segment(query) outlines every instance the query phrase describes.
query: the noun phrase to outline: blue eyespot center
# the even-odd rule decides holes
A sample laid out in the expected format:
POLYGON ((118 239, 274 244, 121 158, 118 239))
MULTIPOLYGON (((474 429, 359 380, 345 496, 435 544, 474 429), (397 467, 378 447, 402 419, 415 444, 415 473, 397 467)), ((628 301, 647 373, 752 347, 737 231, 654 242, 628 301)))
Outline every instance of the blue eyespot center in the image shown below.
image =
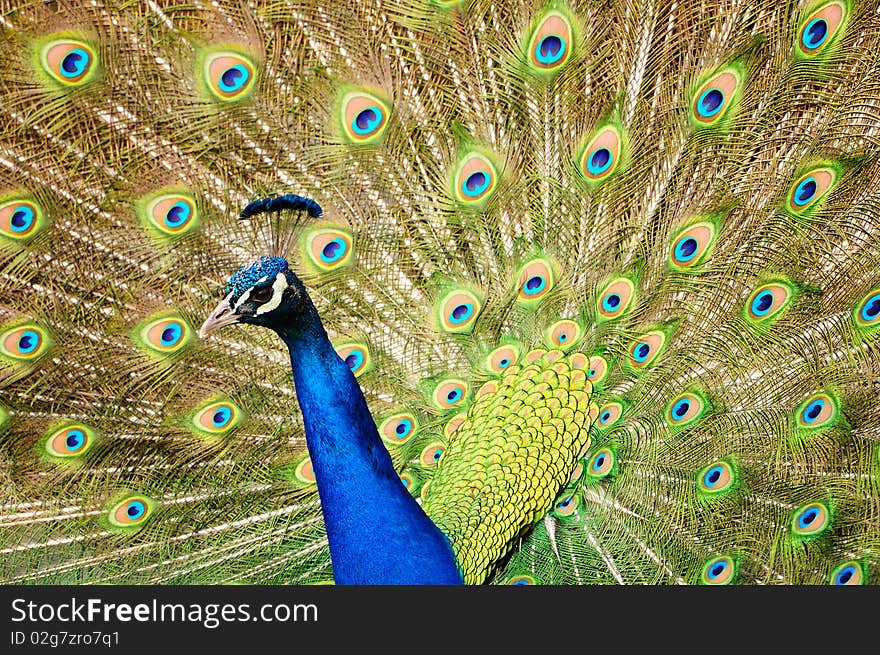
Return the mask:
POLYGON ((181 325, 174 323, 165 328, 161 335, 161 340, 164 345, 172 345, 180 339, 182 332, 181 325))
POLYGON ((651 349, 650 345, 646 343, 641 343, 636 346, 634 352, 634 356, 637 362, 644 362, 648 357, 650 353, 651 349))
POLYGON ((407 419, 402 419, 398 424, 395 429, 396 434, 402 437, 407 435, 411 431, 412 427, 412 422, 407 419))
POLYGON ((321 258, 324 263, 332 263, 343 257, 347 250, 347 244, 340 238, 335 238, 328 242, 323 248, 321 252, 321 258))
POLYGON ((817 517, 818 513, 816 509, 811 508, 806 511, 802 513, 798 520, 798 524, 800 528, 805 528, 812 524, 817 517))
POLYGON ((478 171, 469 175, 464 182, 462 186, 462 190, 464 194, 470 197, 477 197, 488 189, 490 182, 490 176, 484 172, 478 171))
POLYGON ((762 316, 766 315, 773 305, 774 297, 772 291, 765 291, 756 296, 752 303, 752 311, 755 315, 762 316))
POLYGON ((165 219, 165 223, 170 227, 179 227, 187 221, 191 213, 188 203, 178 202, 171 207, 166 214, 165 219))
POLYGON ((443 454, 443 450, 438 448, 434 453, 433 455, 433 459, 435 462, 439 460, 443 454))
POLYGON ((226 407, 216 410, 212 418, 212 422, 214 426, 218 428, 223 426, 230 420, 231 416, 231 411, 226 407))
POLYGON ((801 181, 796 188, 794 194, 793 201, 796 205, 801 206, 805 205, 812 200, 816 193, 818 186, 817 181, 811 176, 801 181))
POLYGON ((613 311, 619 306, 621 302, 621 298, 618 294, 614 293, 615 294, 608 294, 603 301, 603 308, 607 311, 613 311))
POLYGON ((828 35, 828 26, 827 21, 823 18, 815 18, 805 27, 802 39, 803 45, 808 49, 812 50, 817 48, 824 43, 828 35))
POLYGON ((604 454, 600 454, 595 460, 593 465, 593 469, 597 471, 602 469, 606 461, 606 457, 604 454))
POLYGON ((130 519, 134 520, 141 517, 144 513, 146 508, 144 504, 140 501, 133 501, 127 505, 126 513, 130 519))
POLYGON ((460 389, 455 389, 447 393, 447 401, 451 403, 457 401, 461 397, 462 393, 460 389))
POLYGON ((451 313, 449 317, 450 322, 454 324, 461 324, 470 318, 474 312, 474 306, 468 303, 464 303, 456 306, 451 313))
POLYGON ((65 443, 68 450, 74 451, 81 448, 85 440, 85 435, 82 431, 74 429, 69 432, 66 438, 65 443))
POLYGON ((718 482, 721 477, 723 470, 721 466, 715 466, 710 469, 706 472, 704 480, 707 486, 712 487, 718 482))
POLYGON ((690 401, 686 399, 682 399, 676 403, 673 409, 673 413, 676 417, 680 418, 686 415, 690 408, 690 401))
POLYGON ((823 399, 817 399, 808 405, 805 409, 803 415, 803 420, 808 423, 814 422, 820 415, 824 409, 825 403, 823 399))
POLYGON ((34 218, 34 213, 32 209, 26 206, 23 206, 16 208, 10 220, 11 229, 15 232, 22 232, 27 230, 32 225, 34 218))
POLYGON ((503 368, 505 368, 509 366, 510 365, 510 361, 507 357, 503 358, 499 361, 499 366, 503 368))
POLYGON ((523 292, 529 295, 534 295, 540 293, 546 286, 546 280, 541 275, 536 275, 529 278, 523 286, 523 292))
POLYGON ((224 71, 220 77, 219 84, 221 90, 228 93, 236 91, 242 88, 247 82, 250 76, 249 72, 245 66, 239 64, 231 67, 224 71))
POLYGON ((89 56, 87 52, 81 48, 76 48, 68 53, 63 59, 61 63, 61 73, 64 77, 73 78, 81 75, 88 65, 89 61, 89 56))
POLYGON ((722 561, 715 564, 709 569, 708 573, 709 579, 715 579, 724 573, 728 567, 728 563, 722 561))
POLYGON ((867 322, 875 321, 880 315, 880 293, 878 293, 869 298, 864 304, 861 311, 861 318, 867 322))
POLYGON ((601 413, 600 420, 603 424, 609 421, 611 416, 611 413, 608 409, 601 413))
POLYGON ((613 162, 613 156, 609 148, 603 147, 602 146, 593 152, 588 161, 588 172, 593 175, 598 175, 608 170, 613 162))
POLYGON ((591 378, 595 377, 596 375, 596 370, 593 368, 591 368, 588 373, 588 377, 591 378))
POLYGON ((363 136, 370 134, 376 130, 382 122, 383 118, 383 111, 377 106, 371 106, 360 111, 355 118, 351 126, 353 131, 357 134, 363 136))
POLYGON ((39 336, 34 330, 25 330, 20 336, 18 342, 18 349, 20 353, 27 354, 35 350, 39 343, 39 336))
POLYGON ((559 342, 563 342, 567 341, 568 337, 567 334, 563 333, 558 336, 558 340, 559 342))
POLYGON ((358 369, 363 363, 364 359, 364 355, 361 351, 356 349, 351 351, 346 357, 345 360, 346 365, 352 370, 358 369))
POLYGON ((675 248, 675 255, 677 260, 687 262, 694 258, 697 252, 699 244, 695 238, 691 237, 686 237, 678 242, 675 248))
POLYGON ((725 100, 723 92, 717 88, 710 88, 703 92, 697 102, 698 111, 701 116, 707 118, 714 116, 722 109, 725 100))
POLYGON ((845 567, 839 571, 835 579, 835 584, 840 585, 846 585, 852 578, 855 574, 855 567, 851 565, 845 567))
POLYGON ((569 497, 560 502, 557 506, 560 509, 564 509, 571 505, 573 501, 572 502, 572 498, 569 497))
POLYGON ((550 65, 556 63, 564 56, 566 48, 566 43, 559 35, 550 34, 541 39, 536 48, 535 56, 540 64, 550 65))

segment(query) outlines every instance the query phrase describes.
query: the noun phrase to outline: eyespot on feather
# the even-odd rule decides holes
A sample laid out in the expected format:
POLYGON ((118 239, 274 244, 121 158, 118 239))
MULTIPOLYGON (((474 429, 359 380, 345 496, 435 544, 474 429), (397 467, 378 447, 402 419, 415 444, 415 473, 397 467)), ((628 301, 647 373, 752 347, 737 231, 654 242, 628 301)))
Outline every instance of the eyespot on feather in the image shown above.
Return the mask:
POLYGON ((793 183, 786 202, 786 209, 792 214, 799 216, 806 213, 818 205, 823 198, 828 194, 836 183, 839 176, 838 171, 830 166, 822 166, 813 169, 803 174, 793 183))
POLYGON ((853 311, 853 318, 857 327, 872 330, 880 327, 880 288, 871 291, 857 304, 853 311))
POLYGON ((450 409, 460 405, 464 402, 469 391, 468 385, 465 381, 458 379, 448 379, 440 382, 433 391, 432 398, 436 406, 442 409, 450 409))
POLYGON ((635 288, 631 279, 624 277, 618 277, 609 282, 600 293, 597 302, 597 319, 600 321, 610 320, 619 317, 629 309, 634 296, 635 288))
POLYGON ((691 108, 692 117, 696 122, 696 126, 710 126, 718 123, 728 114, 738 95, 742 79, 742 75, 738 69, 733 67, 728 67, 714 75, 699 87, 694 96, 691 108))
POLYGON ((704 399, 701 395, 694 392, 684 392, 673 399, 673 400, 668 406, 666 412, 666 417, 670 424, 675 427, 683 427, 692 424, 701 418, 706 408, 706 404, 704 399))
POLYGON ((225 400, 211 402, 196 410, 192 419, 192 424, 199 432, 215 435, 227 433, 240 423, 242 417, 242 413, 238 406, 230 401, 225 400))
POLYGON ((379 142, 387 129, 391 112, 390 105, 375 95, 362 90, 353 90, 345 94, 341 101, 339 114, 343 137, 350 143, 360 145, 379 142))
POLYGON ((481 301, 475 293, 464 289, 458 289, 447 294, 440 302, 437 309, 437 317, 441 330, 450 333, 468 334, 472 331, 482 307, 481 301))
POLYGON ((599 412, 595 424, 597 428, 603 429, 608 428, 615 424, 620 418, 623 412, 623 405, 618 402, 610 402, 599 408, 599 412))
POLYGON ((73 423, 49 432, 44 441, 45 452, 51 457, 64 459, 80 457, 90 450, 96 440, 95 431, 91 428, 81 423, 73 423))
POLYGON ((423 449, 419 457, 420 463, 424 466, 436 466, 441 460, 446 448, 444 444, 440 442, 433 442, 423 449))
POLYGON ((180 351, 193 343, 194 339, 194 331, 186 321, 176 316, 166 316, 146 321, 138 332, 138 343, 149 351, 163 355, 172 354, 180 351))
POLYGON ((557 10, 550 10, 543 16, 532 31, 529 41, 528 50, 528 62, 537 73, 545 75, 557 72, 570 60, 574 48, 572 24, 567 16, 557 10))
POLYGON ((735 561, 729 556, 724 555, 719 557, 715 557, 707 561, 704 565, 702 569, 700 580, 701 584, 714 585, 725 585, 733 583, 736 579, 737 567, 735 561))
POLYGON ((156 502, 144 495, 131 495, 120 500, 112 506, 107 515, 107 519, 111 525, 121 528, 129 528, 140 527, 150 518, 154 511, 156 506, 156 502))
POLYGON ((586 472, 589 477, 596 479, 601 479, 610 475, 614 470, 616 466, 616 454, 611 448, 603 448, 595 453, 589 460, 587 465, 586 472))
POLYGON ((792 518, 791 525, 793 533, 799 537, 808 538, 816 537, 824 532, 830 527, 831 521, 831 514, 829 508, 823 503, 819 502, 815 502, 803 506, 794 511, 792 518))
POLYGON ((614 125, 606 125, 598 130, 581 150, 578 160, 578 169, 580 173, 587 182, 594 183, 603 181, 611 177, 619 167, 622 153, 622 140, 620 131, 614 125))
POLYGON ((518 346, 514 345, 502 345, 491 351, 486 359, 486 367, 489 372, 500 374, 510 367, 516 364, 520 356, 520 350, 518 346))
POLYGON ((198 222, 198 213, 195 201, 192 196, 178 192, 172 193, 162 193, 145 199, 143 214, 146 225, 162 236, 171 237, 181 236, 195 228, 198 222))
POLYGON ((810 430, 825 428, 835 423, 839 415, 838 403, 834 397, 824 391, 809 396, 796 410, 796 423, 799 428, 810 430))
POLYGON ((554 283, 553 269, 548 260, 542 259, 536 259, 525 265, 520 271, 518 277, 518 300, 522 303, 527 304, 536 303, 543 298, 552 290, 554 283))
POLYGON ((718 495, 732 490, 736 482, 736 473, 734 468, 727 462, 723 460, 719 460, 700 470, 697 475, 697 479, 700 489, 705 494, 710 495, 718 495))
POLYGON ((387 417, 380 423, 379 432, 385 442, 396 445, 405 443, 411 439, 418 431, 419 426, 416 418, 411 412, 398 412, 387 417))
POLYGON ((40 205, 29 199, 22 198, 7 200, 0 203, 0 236, 22 243, 36 236, 45 225, 45 215, 40 205))
POLYGON ((466 205, 479 205, 486 201, 496 189, 498 181, 498 175, 494 165, 487 156, 477 152, 470 152, 462 157, 454 175, 454 196, 457 201, 466 205))
POLYGON ((767 322, 777 319, 790 304, 793 298, 794 288, 785 282, 778 281, 761 285, 752 292, 748 298, 744 310, 745 318, 751 323, 755 324, 767 322))
POLYGON ((216 99, 223 102, 230 102, 239 101, 249 96, 255 87, 256 77, 256 69, 252 60, 241 53, 225 50, 209 52, 204 58, 203 77, 206 86, 211 95, 216 99))
POLYGON ((339 344, 334 346, 337 353, 353 373, 356 378, 371 370, 373 366, 371 355, 368 347, 364 344, 352 342, 339 344))
POLYGON ((856 586, 866 584, 866 577, 863 565, 859 561, 851 560, 842 563, 833 569, 830 575, 829 584, 837 586, 856 586))
POLYGON ((660 330, 651 331, 636 339, 629 349, 629 364, 633 367, 639 369, 648 367, 654 363, 659 356, 665 343, 666 336, 664 332, 660 330))
POLYGON ((587 379, 595 386, 605 379, 609 371, 609 365, 607 360, 601 355, 594 355, 589 358, 588 364, 587 379))
POLYGON ((93 80, 97 71, 97 58, 94 47, 82 40, 70 38, 60 38, 49 41, 40 49, 40 63, 42 68, 50 77, 54 81, 62 86, 69 87, 81 86, 93 80))
POLYGON ((45 354, 50 345, 50 340, 46 331, 42 328, 32 323, 28 323, 7 329, 0 334, 0 353, 10 359, 21 362, 34 360, 45 354))
POLYGON ((717 230, 714 222, 704 221, 690 226, 678 233, 672 241, 668 262, 670 268, 683 271, 689 270, 704 260, 715 241, 717 230))
POLYGON ((568 350, 578 343, 581 337, 583 331, 580 325, 575 321, 568 319, 563 319, 552 324, 545 332, 545 343, 551 348, 558 348, 564 351, 568 350))
POLYGON ((337 227, 326 227, 307 231, 304 238, 304 250, 308 260, 318 271, 324 273, 340 269, 353 263, 353 257, 354 251, 352 234, 348 231, 337 227))
POLYGON ((835 40, 843 30, 847 13, 847 5, 843 2, 829 2, 816 9, 801 22, 797 34, 797 53, 804 58, 812 58, 826 50, 835 40))
POLYGON ((579 499, 577 495, 569 496, 563 499, 554 505, 553 514, 558 517, 563 518, 569 517, 576 514, 579 503, 579 499))

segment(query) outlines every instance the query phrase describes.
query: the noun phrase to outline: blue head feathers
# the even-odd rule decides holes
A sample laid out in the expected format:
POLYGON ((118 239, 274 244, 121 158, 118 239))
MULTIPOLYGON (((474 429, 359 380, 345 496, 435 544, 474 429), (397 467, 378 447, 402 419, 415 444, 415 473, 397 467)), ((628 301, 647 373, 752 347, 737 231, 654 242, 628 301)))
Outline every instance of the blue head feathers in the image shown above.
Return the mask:
POLYGON ((288 263, 284 258, 263 256, 252 264, 240 268, 230 277, 223 295, 233 294, 231 301, 235 302, 246 290, 250 288, 260 280, 266 277, 273 280, 279 272, 289 270, 288 263))

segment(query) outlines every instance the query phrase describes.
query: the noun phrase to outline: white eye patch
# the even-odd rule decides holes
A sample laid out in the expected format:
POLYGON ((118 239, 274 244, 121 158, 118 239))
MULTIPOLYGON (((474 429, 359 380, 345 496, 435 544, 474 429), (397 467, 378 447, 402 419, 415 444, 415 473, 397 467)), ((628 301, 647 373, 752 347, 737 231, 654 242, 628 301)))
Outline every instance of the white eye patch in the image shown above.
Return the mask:
POLYGON ((281 303, 284 289, 287 287, 287 280, 285 276, 281 271, 276 276, 275 280, 272 286, 273 294, 271 298, 256 309, 256 314, 259 315, 272 311, 278 307, 281 303))

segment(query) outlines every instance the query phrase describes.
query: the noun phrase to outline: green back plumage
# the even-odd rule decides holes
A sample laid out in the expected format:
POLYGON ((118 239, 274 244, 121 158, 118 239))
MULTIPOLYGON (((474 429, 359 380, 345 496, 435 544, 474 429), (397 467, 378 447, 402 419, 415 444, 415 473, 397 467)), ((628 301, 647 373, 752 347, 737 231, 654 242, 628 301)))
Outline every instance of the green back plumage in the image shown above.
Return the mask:
POLYGON ((468 582, 605 583, 809 583, 877 581, 880 543, 880 318, 880 157, 880 30, 869 2, 530 2, 227 2, 18 3, 2 6, 4 63, 0 72, 0 463, 0 579, 13 582, 310 583, 333 579, 323 524, 286 355, 269 333, 234 327, 203 343, 194 334, 231 273, 267 249, 262 231, 232 217, 253 198, 290 191, 314 198, 325 209, 323 218, 306 224, 287 252, 307 286, 337 350, 352 366, 403 481, 452 540, 468 582))

